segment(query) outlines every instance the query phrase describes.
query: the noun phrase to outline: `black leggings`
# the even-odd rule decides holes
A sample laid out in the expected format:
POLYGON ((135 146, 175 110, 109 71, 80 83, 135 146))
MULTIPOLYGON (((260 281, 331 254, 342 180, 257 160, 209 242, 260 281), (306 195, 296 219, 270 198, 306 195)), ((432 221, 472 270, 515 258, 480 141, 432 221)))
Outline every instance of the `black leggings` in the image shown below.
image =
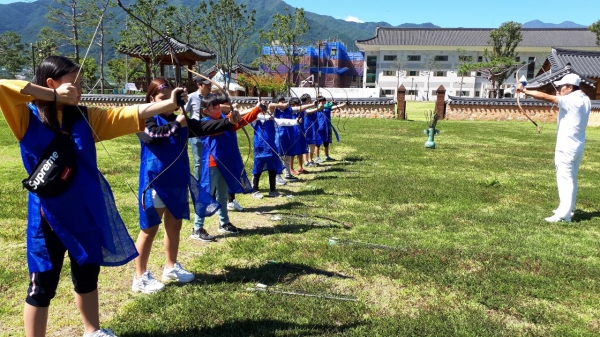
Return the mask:
MULTIPOLYGON (((42 217, 42 227, 46 245, 51 263, 52 263, 52 269, 44 272, 29 273, 30 281, 27 296, 25 300, 27 304, 36 307, 48 307, 52 298, 55 296, 65 255, 66 249, 46 220, 42 217)), ((71 265, 71 276, 74 287, 74 291, 79 294, 84 294, 92 292, 97 289, 98 277, 100 270, 100 265, 92 264, 79 265, 69 254, 71 265)))
MULTIPOLYGON (((276 180, 276 176, 277 174, 275 170, 268 170, 269 180, 270 191, 275 191, 276 189, 276 183, 275 185, 276 180)), ((253 190, 258 192, 259 188, 259 180, 262 173, 263 172, 259 172, 253 176, 253 190)))

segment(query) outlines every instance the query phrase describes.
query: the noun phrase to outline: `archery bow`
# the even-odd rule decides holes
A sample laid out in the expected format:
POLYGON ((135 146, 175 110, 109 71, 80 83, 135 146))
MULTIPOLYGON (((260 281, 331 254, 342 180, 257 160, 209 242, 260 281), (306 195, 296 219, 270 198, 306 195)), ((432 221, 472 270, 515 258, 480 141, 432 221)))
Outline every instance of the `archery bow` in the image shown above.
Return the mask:
MULTIPOLYGON (((176 53, 174 53, 174 49, 172 43, 171 38, 164 34, 160 32, 149 24, 135 15, 128 9, 122 4, 120 0, 117 0, 118 5, 130 16, 147 27, 154 32, 164 39, 167 44, 172 59, 176 61, 179 68, 184 68, 181 63, 176 53)), ((145 194, 151 187, 154 182, 176 163, 183 154, 187 150, 187 146, 188 142, 186 140, 183 145, 181 150, 174 160, 165 168, 160 172, 146 185, 142 191, 142 199, 141 197, 142 208, 145 209, 145 194)), ((186 112, 184 108, 184 103, 178 94, 177 103, 183 115, 187 116, 186 112)), ((189 128, 185 128, 187 133, 185 139, 189 138, 189 128)), ((179 86, 179 83, 175 84, 179 86)))
MULTIPOLYGON (((542 132, 541 131, 540 127, 538 125, 533 119, 529 117, 522 107, 520 103, 520 89, 517 95, 516 100, 519 111, 530 121, 535 125, 538 133, 542 132)), ((531 63, 530 61, 530 63, 526 63, 519 67, 515 72, 515 77, 516 83, 521 83, 523 87, 527 84, 526 83, 522 83, 519 79, 519 71, 526 66, 527 66, 531 63)), ((535 58, 534 60, 532 62, 534 62, 535 62, 535 58)))

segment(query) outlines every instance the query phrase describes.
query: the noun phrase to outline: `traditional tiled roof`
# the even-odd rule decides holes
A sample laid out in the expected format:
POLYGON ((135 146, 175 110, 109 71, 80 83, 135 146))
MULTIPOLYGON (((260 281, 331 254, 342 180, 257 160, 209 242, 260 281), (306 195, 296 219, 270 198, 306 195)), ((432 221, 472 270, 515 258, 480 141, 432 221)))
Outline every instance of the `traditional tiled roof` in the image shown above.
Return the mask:
POLYGON ((588 77, 600 78, 600 51, 585 51, 568 49, 558 48, 553 48, 548 58, 549 61, 553 70, 562 69, 569 65, 580 75, 588 77))
POLYGON ((173 48, 173 52, 177 54, 183 53, 189 51, 201 58, 206 59, 214 59, 215 55, 207 50, 201 49, 182 42, 174 38, 169 37, 169 44, 165 39, 161 39, 152 42, 151 48, 149 51, 146 45, 138 45, 128 48, 123 47, 119 48, 119 52, 130 55, 151 56, 150 50, 153 50, 156 55, 171 55, 170 48, 173 48))
POLYGON ((551 68, 549 71, 545 72, 531 80, 527 83, 526 88, 531 89, 536 89, 546 85, 551 82, 557 81, 566 75, 572 73, 576 74, 580 76, 583 83, 596 88, 596 81, 593 80, 584 76, 579 72, 572 69, 572 67, 567 65, 566 67, 556 70, 551 68))
MULTIPOLYGON (((369 39, 363 40, 357 40, 355 44, 372 45, 402 45, 425 46, 488 46, 489 36, 490 32, 495 29, 489 28, 385 28, 377 27, 375 36, 369 39)), ((519 47, 546 47, 550 46, 569 47, 596 47, 596 35, 592 32, 584 28, 578 29, 527 29, 525 28, 521 30, 523 40, 519 43, 519 47)))
MULTIPOLYGON (((139 95, 103 94, 105 95, 97 94, 83 94, 81 100, 82 103, 88 102, 99 103, 112 103, 110 102, 122 103, 139 104, 145 102, 145 96, 139 95)), ((349 99, 349 104, 354 105, 387 105, 395 103, 393 99, 382 97, 384 98, 353 98, 349 99)), ((256 97, 230 96, 232 103, 249 104, 256 104, 258 98, 256 97)), ((267 104, 272 102, 270 97, 262 97, 261 99, 267 103, 267 104)), ((346 102, 346 97, 342 98, 336 98, 336 101, 340 103, 346 102)), ((329 100, 330 100, 330 97, 325 97, 329 100)), ((290 97, 286 98, 288 101, 290 97)))
MULTIPOLYGON (((494 106, 517 106, 516 98, 503 98, 497 99, 475 98, 466 97, 448 96, 449 98, 446 102, 446 104, 451 105, 471 105, 494 106)), ((520 104, 523 106, 545 106, 550 107, 554 104, 547 102, 531 98, 527 98, 525 99, 520 99, 520 104)), ((600 99, 591 101, 593 110, 600 110, 600 99)))
POLYGON ((107 103, 114 102, 123 103, 127 103, 136 104, 145 103, 145 95, 134 95, 112 94, 83 94, 81 98, 81 102, 107 103))

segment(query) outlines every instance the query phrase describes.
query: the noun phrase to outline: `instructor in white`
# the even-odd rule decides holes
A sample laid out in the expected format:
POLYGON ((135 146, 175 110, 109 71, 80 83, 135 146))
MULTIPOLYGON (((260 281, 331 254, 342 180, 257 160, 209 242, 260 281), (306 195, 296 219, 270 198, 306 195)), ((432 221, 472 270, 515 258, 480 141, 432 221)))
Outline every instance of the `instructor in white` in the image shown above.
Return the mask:
POLYGON ((542 92, 526 90, 521 84, 517 84, 517 90, 522 92, 526 95, 538 99, 557 104, 559 108, 557 122, 558 126, 555 153, 555 161, 558 192, 560 203, 552 216, 544 219, 549 222, 570 222, 575 205, 578 185, 577 177, 584 150, 586 130, 591 109, 591 103, 589 97, 581 91, 579 87, 582 78, 575 74, 567 74, 560 81, 554 82, 557 90, 557 95, 553 96, 542 92))

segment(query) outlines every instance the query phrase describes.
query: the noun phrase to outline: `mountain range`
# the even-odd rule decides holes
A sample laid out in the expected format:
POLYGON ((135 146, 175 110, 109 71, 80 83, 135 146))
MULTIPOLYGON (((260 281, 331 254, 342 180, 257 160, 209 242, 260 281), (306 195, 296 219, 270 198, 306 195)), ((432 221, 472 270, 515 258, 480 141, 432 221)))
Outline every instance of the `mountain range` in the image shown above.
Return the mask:
MULTIPOLYGON (((376 27, 421 28, 441 28, 431 23, 416 24, 408 23, 395 26, 385 22, 368 22, 362 23, 346 21, 329 16, 308 12, 304 13, 310 29, 304 37, 305 44, 312 45, 319 40, 335 40, 343 42, 349 51, 357 51, 353 41, 374 37, 376 27)), ((17 2, 0 6, 0 32, 13 31, 21 35, 23 42, 28 43, 35 42, 37 34, 42 27, 49 25, 46 18, 47 6, 56 5, 53 0, 39 0, 31 2, 17 2)), ((270 29, 273 14, 283 12, 285 7, 294 8, 281 0, 236 0, 237 3, 245 4, 249 10, 256 10, 256 32, 251 35, 247 46, 240 51, 240 61, 247 63, 251 62, 258 54, 253 42, 258 42, 258 30, 262 29, 266 30, 270 29)), ((523 23, 523 28, 586 28, 586 26, 567 21, 559 24, 546 23, 536 20, 523 23)), ((198 0, 169 0, 169 3, 176 5, 181 4, 192 7, 197 6, 198 0)), ((122 23, 127 15, 124 11, 117 7, 109 9, 115 13, 115 19, 122 23)), ((122 3, 126 6, 136 0, 123 0, 122 3)))

